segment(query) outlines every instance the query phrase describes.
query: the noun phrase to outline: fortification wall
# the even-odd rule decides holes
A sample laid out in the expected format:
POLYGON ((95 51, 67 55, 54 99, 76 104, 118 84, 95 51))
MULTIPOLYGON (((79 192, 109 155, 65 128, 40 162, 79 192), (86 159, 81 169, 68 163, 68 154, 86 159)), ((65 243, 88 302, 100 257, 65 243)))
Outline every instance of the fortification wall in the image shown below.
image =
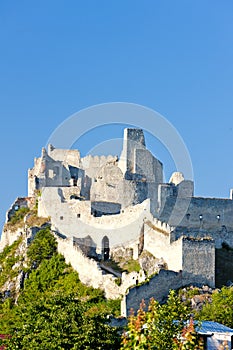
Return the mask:
POLYGON ((5 247, 14 243, 24 232, 24 228, 19 228, 15 231, 7 230, 3 229, 0 242, 0 254, 4 249, 5 247))
POLYGON ((168 197, 162 212, 159 216, 160 220, 168 222, 170 225, 174 226, 178 225, 178 231, 181 235, 184 233, 188 235, 190 230, 192 236, 196 230, 196 233, 201 235, 203 231, 216 240, 216 247, 220 248, 223 240, 233 248, 233 200, 227 199, 203 198, 199 198, 195 197, 191 198, 182 198, 168 197), (175 204, 176 202, 176 211, 172 212, 175 204))
POLYGON ((80 281, 86 285, 90 286, 104 290, 106 298, 112 299, 121 298, 122 296, 129 287, 145 280, 145 276, 142 270, 140 273, 134 272, 129 274, 123 273, 122 276, 122 283, 119 287, 116 283, 116 277, 110 274, 103 274, 98 262, 92 259, 86 257, 78 247, 73 245, 73 239, 64 239, 57 236, 57 234, 53 234, 57 240, 58 244, 58 252, 64 256, 66 263, 70 263, 71 265, 79 274, 80 281))
POLYGON ((210 287, 214 287, 214 256, 213 252, 214 248, 214 244, 210 244, 206 242, 198 242, 192 243, 187 240, 183 240, 184 247, 183 248, 184 256, 183 254, 184 259, 183 263, 184 267, 183 271, 176 272, 168 270, 160 270, 159 274, 152 277, 150 281, 142 285, 133 287, 129 289, 127 294, 123 298, 121 305, 121 315, 126 317, 130 314, 130 310, 133 308, 136 313, 143 298, 148 306, 149 299, 153 298, 160 302, 163 302, 171 289, 175 290, 188 285, 209 285, 210 287), (204 252, 205 258, 202 257, 204 252))
POLYGON ((158 259, 163 258, 167 264, 169 270, 177 271, 182 270, 182 239, 178 239, 178 240, 172 243, 170 241, 170 237, 171 229, 166 223, 162 223, 157 220, 152 221, 154 222, 146 222, 144 230, 144 249, 149 251, 152 254, 158 259))
POLYGON ((92 201, 102 201, 116 203, 120 203, 123 208, 128 206, 132 204, 134 200, 135 192, 135 184, 130 181, 126 181, 123 176, 123 174, 119 167, 111 163, 104 166, 97 172, 95 182, 93 182, 91 189, 91 193, 90 197, 92 201))
POLYGON ((135 151, 141 149, 145 149, 145 140, 143 132, 141 129, 135 129, 128 128, 124 129, 124 140, 123 149, 121 157, 121 164, 125 163, 126 164, 122 167, 125 168, 125 171, 131 173, 135 172, 136 168, 136 166, 135 151))
POLYGON ((197 238, 197 239, 181 236, 178 240, 172 241, 173 233, 166 225, 158 221, 154 220, 154 226, 150 222, 146 222, 144 232, 144 248, 153 254, 157 258, 163 258, 167 264, 169 270, 178 271, 183 270, 183 281, 187 284, 192 281, 198 284, 207 284, 213 288, 215 285, 215 245, 214 240, 197 238))
POLYGON ((163 180, 163 167, 161 162, 154 157, 151 153, 151 152, 146 149, 135 149, 134 154, 134 167, 133 172, 140 175, 145 176, 145 179, 149 182, 156 182, 157 184, 162 182, 163 180))
POLYGON ((81 160, 80 156, 80 152, 77 150, 57 149, 55 148, 51 145, 49 145, 48 148, 48 156, 52 158, 55 162, 56 161, 63 163, 65 165, 70 165, 79 168, 80 166, 80 160, 81 160))
POLYGON ((124 208, 130 206, 134 202, 135 192, 135 184, 130 181, 125 180, 121 179, 118 183, 113 185, 108 182, 104 181, 98 181, 94 183, 93 184, 91 190, 91 200, 94 201, 102 201, 116 203, 120 203, 123 209, 124 208))
POLYGON ((106 156, 94 156, 88 155, 88 156, 81 158, 81 169, 82 167, 85 171, 85 173, 88 177, 93 178, 95 178, 102 167, 108 163, 111 163, 116 164, 119 157, 110 155, 106 156))
POLYGON ((143 298, 148 306, 149 300, 153 297, 158 301, 162 303, 168 294, 170 289, 177 289, 183 286, 182 276, 182 272, 177 272, 164 270, 160 270, 159 274, 152 277, 150 281, 140 286, 137 286, 129 289, 128 293, 124 296, 121 305, 121 316, 127 317, 130 313, 130 309, 134 309, 135 313, 137 311, 143 298))
POLYGON ((149 199, 136 206, 127 208, 119 214, 106 216, 96 217, 92 216, 88 211, 87 207, 90 202, 84 201, 78 201, 62 202, 62 194, 62 189, 50 188, 44 188, 38 204, 38 212, 40 216, 51 217, 52 227, 61 234, 72 237, 83 238, 90 236, 98 249, 102 250, 102 241, 105 236, 109 239, 109 244, 110 248, 127 242, 134 241, 139 238, 142 226, 145 218, 152 219, 149 206, 150 206, 149 199), (59 195, 60 190, 61 194, 59 195))
POLYGON ((224 225, 213 231, 214 230, 208 231, 210 230, 200 228, 200 229, 195 228, 191 228, 187 229, 187 227, 179 227, 174 231, 173 236, 173 240, 174 240, 178 239, 181 235, 185 235, 189 237, 198 239, 199 238, 211 238, 215 241, 215 246, 218 250, 222 248, 222 244, 225 243, 231 247, 233 247, 233 230, 228 228, 224 225))
POLYGON ((81 186, 77 185, 78 186, 66 187, 62 188, 62 193, 65 201, 69 201, 76 198, 80 198, 81 186))
POLYGON ((183 281, 184 284, 189 284, 192 280, 198 285, 207 285, 211 287, 215 287, 215 246, 214 241, 205 239, 194 240, 189 238, 182 238, 182 259, 183 281))
POLYGON ((185 223, 189 228, 195 227, 199 227, 203 229, 207 229, 211 231, 215 231, 223 225, 224 225, 233 229, 233 219, 232 221, 233 213, 233 201, 229 199, 200 198, 193 197, 191 200, 189 208, 189 219, 186 214, 186 216, 181 224, 185 223))

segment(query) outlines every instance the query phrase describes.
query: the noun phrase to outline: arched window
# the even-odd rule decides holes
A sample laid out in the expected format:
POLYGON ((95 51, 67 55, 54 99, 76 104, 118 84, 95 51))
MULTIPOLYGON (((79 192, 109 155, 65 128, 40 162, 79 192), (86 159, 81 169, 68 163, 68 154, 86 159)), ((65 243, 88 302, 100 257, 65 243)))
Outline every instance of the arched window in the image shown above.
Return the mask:
POLYGON ((108 260, 109 258, 110 249, 109 246, 109 240, 107 236, 104 236, 102 240, 102 256, 104 260, 108 260))

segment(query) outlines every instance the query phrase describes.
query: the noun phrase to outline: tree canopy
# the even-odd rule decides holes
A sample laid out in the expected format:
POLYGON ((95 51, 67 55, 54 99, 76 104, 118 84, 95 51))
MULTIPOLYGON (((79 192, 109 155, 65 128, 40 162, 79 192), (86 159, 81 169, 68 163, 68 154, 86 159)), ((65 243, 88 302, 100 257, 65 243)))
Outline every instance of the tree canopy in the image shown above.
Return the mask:
POLYGON ((194 324, 190 318, 187 306, 184 305, 176 295, 174 291, 171 291, 166 304, 161 305, 153 299, 151 299, 148 307, 148 311, 145 311, 145 304, 142 302, 136 316, 133 312, 129 318, 128 326, 123 336, 121 350, 128 350, 132 349, 137 350, 145 349, 156 350, 188 349, 192 350, 197 349, 204 349, 201 341, 195 331, 194 324))
POLYGON ((200 319, 201 320, 208 320, 218 322, 222 324, 231 328, 233 328, 233 287, 229 287, 223 286, 219 291, 215 291, 212 295, 212 301, 213 302, 204 304, 203 308, 200 312, 196 314, 196 317, 200 319))
MULTIPOLYGON (((105 300, 103 291, 83 285, 79 279, 78 274, 71 266, 66 264, 63 256, 57 253, 56 241, 48 227, 38 232, 27 251, 27 256, 29 268, 25 268, 26 276, 23 289, 19 294, 16 305, 13 296, 3 299, 0 303, 0 332, 11 336, 1 341, 7 345, 7 349, 31 349, 36 350, 42 349, 47 350, 58 349, 120 349, 120 337, 115 328, 109 327, 106 315, 114 312, 119 313, 119 300, 105 300)), ((8 248, 4 254, 12 256, 13 249, 8 248)))

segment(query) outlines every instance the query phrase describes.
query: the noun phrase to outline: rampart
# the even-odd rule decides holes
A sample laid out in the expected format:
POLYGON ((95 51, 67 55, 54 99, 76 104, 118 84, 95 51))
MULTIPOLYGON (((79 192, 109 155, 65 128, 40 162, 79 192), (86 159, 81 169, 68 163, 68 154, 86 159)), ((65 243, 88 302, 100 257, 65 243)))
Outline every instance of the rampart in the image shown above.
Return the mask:
POLYGON ((163 258, 167 264, 168 270, 178 271, 183 270, 183 283, 186 279, 188 284, 191 280, 199 284, 207 284, 213 288, 215 284, 215 242, 210 238, 192 237, 180 236, 178 240, 172 241, 173 233, 170 227, 166 225, 154 220, 154 226, 151 222, 146 222, 144 228, 144 248, 158 258, 163 258))
POLYGON ((148 305, 150 299, 153 298, 160 302, 164 301, 168 294, 170 289, 177 289, 183 286, 182 272, 177 272, 164 270, 160 270, 159 274, 151 278, 150 281, 138 286, 133 287, 129 289, 127 294, 123 298, 121 305, 121 315, 127 317, 130 313, 131 308, 136 312, 138 309, 143 298, 147 305, 148 305))
POLYGON ((109 241, 109 247, 116 247, 122 244, 130 243, 138 241, 145 218, 152 219, 152 216, 150 212, 150 201, 147 200, 140 204, 126 208, 124 211, 116 215, 109 215, 98 217, 91 215, 90 207, 91 203, 87 201, 79 201, 64 202, 61 200, 62 196, 62 188, 49 187, 44 189, 39 200, 38 211, 39 215, 42 216, 51 217, 51 221, 53 229, 63 235, 69 237, 84 238, 88 236, 92 238, 93 244, 96 248, 101 250, 103 238, 106 236, 109 241))
POLYGON ((58 252, 62 254, 65 258, 66 263, 70 263, 73 268, 79 273, 79 277, 81 282, 87 285, 104 290, 106 298, 115 299, 120 298, 124 295, 126 290, 131 286, 141 282, 145 280, 145 276, 142 270, 140 273, 134 272, 128 274, 124 273, 122 275, 122 282, 119 287, 116 282, 117 278, 113 274, 109 274, 103 273, 99 263, 93 259, 91 259, 84 255, 82 251, 78 247, 73 244, 73 239, 69 238, 65 239, 58 237, 58 235, 54 233, 58 243, 58 252))
POLYGON ((178 239, 180 235, 185 233, 186 235, 203 237, 208 235, 212 237, 215 241, 217 248, 221 248, 221 244, 224 242, 233 248, 233 199, 201 198, 197 197, 178 199, 175 197, 169 196, 166 200, 165 206, 159 216, 160 220, 167 222, 172 226, 176 226, 176 234, 175 239, 178 239), (183 212, 183 216, 179 216, 182 220, 177 224, 176 219, 180 212, 183 212), (177 210, 171 215, 177 201, 177 210))

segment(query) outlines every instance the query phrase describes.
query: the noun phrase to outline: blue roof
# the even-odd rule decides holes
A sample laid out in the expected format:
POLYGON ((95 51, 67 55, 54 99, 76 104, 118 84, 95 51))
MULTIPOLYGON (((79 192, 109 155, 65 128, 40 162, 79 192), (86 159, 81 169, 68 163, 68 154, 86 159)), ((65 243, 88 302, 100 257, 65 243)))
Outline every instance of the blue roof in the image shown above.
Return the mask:
POLYGON ((204 333, 202 334, 211 333, 231 333, 233 336, 233 329, 232 329, 217 322, 209 321, 202 321, 201 326, 197 328, 198 333, 204 333))

